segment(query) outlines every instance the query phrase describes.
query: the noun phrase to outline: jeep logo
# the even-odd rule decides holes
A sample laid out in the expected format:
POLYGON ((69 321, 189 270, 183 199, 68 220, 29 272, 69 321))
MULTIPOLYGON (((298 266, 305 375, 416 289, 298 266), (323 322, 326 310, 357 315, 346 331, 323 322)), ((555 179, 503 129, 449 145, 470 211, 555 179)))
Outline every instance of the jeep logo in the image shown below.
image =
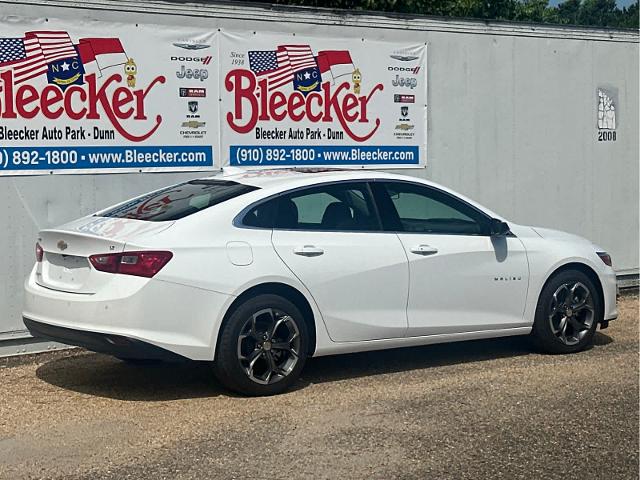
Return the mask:
POLYGON ((190 68, 186 68, 183 64, 180 70, 176 71, 177 78, 182 79, 198 79, 202 82, 208 78, 208 70, 206 69, 190 68))
POLYGON ((396 75, 396 79, 392 80, 392 85, 395 87, 407 87, 411 89, 414 89, 417 85, 417 79, 415 78, 405 77, 401 77, 398 75, 396 75))

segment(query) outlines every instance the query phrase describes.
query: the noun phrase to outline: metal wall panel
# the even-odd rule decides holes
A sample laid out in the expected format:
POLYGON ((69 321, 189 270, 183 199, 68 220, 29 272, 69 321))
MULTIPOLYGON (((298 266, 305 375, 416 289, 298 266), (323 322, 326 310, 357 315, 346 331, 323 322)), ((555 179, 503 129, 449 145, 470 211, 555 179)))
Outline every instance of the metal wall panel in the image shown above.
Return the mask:
MULTIPOLYGON (((429 42, 428 143, 427 168, 401 172, 434 180, 468 195, 515 222, 556 228, 583 235, 610 251, 619 274, 638 272, 638 156, 638 36, 637 32, 432 19, 338 14, 300 9, 267 9, 229 4, 200 6, 150 2, 116 1, 85 2, 55 1, 0 2, 0 15, 12 15, 123 21, 123 10, 129 22, 207 26, 211 28, 258 30, 411 42, 429 42), (596 89, 601 85, 618 89, 617 142, 596 142, 596 89)), ((0 280, 0 333, 24 330, 20 316, 23 280, 32 266, 34 241, 38 230, 61 223, 142 192, 193 177, 199 174, 143 174, 63 175, 0 178, 0 280)))
POLYGON ((6 254, 0 256, 0 340, 3 333, 24 331, 21 315, 23 296, 22 289, 24 280, 33 266, 35 257, 35 240, 40 229, 55 226, 150 190, 187 179, 196 178, 202 174, 192 173, 169 174, 165 173, 85 175, 67 175, 0 177, 0 189, 3 197, 0 203, 0 246, 6 254))

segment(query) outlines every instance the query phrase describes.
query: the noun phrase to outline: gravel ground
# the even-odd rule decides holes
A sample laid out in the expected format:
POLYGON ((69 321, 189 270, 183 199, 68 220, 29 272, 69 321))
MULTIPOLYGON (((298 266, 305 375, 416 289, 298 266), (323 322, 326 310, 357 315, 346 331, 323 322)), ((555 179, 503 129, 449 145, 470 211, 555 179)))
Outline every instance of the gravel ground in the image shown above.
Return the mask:
POLYGON ((133 367, 107 356, 80 351, 54 353, 0 361, 0 479, 41 478, 103 479, 350 478, 480 479, 485 478, 638 479, 639 392, 638 387, 638 296, 620 298, 621 317, 597 335, 594 348, 568 357, 532 353, 525 338, 480 341, 315 359, 310 360, 296 391, 270 398, 243 398, 229 394, 212 381, 207 364, 186 364, 133 367))

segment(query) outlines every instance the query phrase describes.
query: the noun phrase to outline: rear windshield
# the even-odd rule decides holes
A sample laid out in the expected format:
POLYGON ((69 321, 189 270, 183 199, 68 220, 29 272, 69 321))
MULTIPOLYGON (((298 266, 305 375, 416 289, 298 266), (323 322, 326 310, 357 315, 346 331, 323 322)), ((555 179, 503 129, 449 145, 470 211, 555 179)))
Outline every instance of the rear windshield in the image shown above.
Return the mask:
POLYGON ((170 221, 180 219, 246 193, 258 189, 258 187, 242 184, 233 181, 215 180, 194 180, 185 183, 174 185, 152 193, 141 196, 116 207, 103 212, 95 216, 119 218, 126 218, 149 221, 170 221))

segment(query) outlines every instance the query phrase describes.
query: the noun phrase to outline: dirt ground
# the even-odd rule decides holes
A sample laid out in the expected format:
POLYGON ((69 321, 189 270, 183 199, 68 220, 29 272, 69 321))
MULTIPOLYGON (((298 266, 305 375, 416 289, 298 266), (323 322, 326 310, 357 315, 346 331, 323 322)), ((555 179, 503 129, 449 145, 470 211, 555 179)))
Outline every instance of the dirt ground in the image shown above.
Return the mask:
POLYGON ((567 357, 533 354, 526 338, 479 341, 314 359, 310 360, 295 391, 271 398, 244 398, 229 394, 212 380, 208 365, 191 363, 134 367, 104 355, 75 350, 0 361, 0 478, 141 479, 311 478, 518 479, 638 479, 639 392, 638 387, 638 296, 620 298, 620 318, 598 334, 593 349, 567 357))

